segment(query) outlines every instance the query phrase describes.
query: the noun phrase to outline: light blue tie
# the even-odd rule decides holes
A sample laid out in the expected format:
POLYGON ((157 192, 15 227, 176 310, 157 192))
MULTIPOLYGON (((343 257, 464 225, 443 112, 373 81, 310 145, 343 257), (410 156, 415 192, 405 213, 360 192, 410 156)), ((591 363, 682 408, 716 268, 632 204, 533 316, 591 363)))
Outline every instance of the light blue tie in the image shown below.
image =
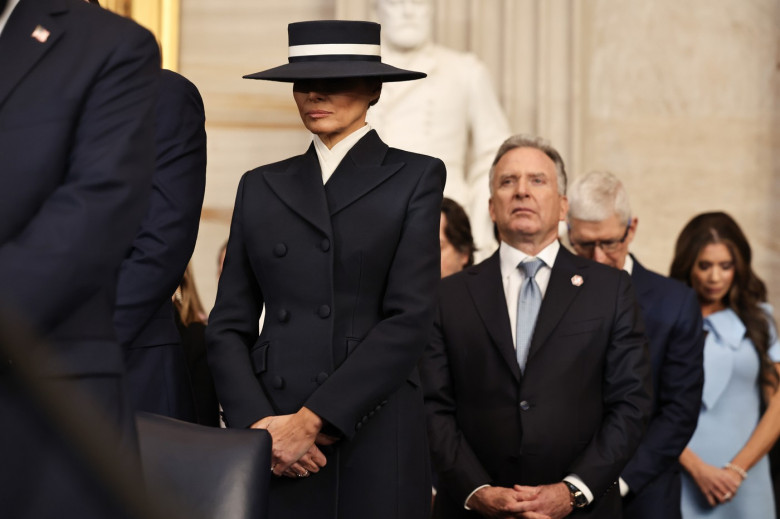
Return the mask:
POLYGON ((522 262, 517 267, 525 272, 525 276, 520 288, 518 299, 516 329, 516 355, 521 372, 524 372, 531 340, 542 299, 541 291, 535 279, 535 275, 545 263, 538 258, 533 258, 528 261, 522 262))

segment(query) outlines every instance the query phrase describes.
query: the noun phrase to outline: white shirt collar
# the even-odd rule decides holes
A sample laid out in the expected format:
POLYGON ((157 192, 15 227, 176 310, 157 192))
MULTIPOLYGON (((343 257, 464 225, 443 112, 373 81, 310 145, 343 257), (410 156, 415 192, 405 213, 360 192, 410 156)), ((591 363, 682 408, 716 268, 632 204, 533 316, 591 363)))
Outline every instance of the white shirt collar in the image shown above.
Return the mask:
POLYGON ((633 268, 634 264, 634 260, 630 254, 627 254, 626 257, 623 268, 624 272, 625 271, 630 275, 632 275, 633 268))
MULTIPOLYGON (((499 250, 500 261, 502 276, 506 276, 510 272, 517 270, 518 264, 531 256, 511 246, 504 242, 501 242, 499 250)), ((560 248, 560 242, 555 240, 535 256, 542 260, 547 267, 552 268, 560 248)))
POLYGON ((343 139, 330 149, 324 144, 318 135, 313 135, 313 140, 319 163, 321 168, 323 180, 323 185, 327 182, 340 163, 355 144, 373 128, 370 125, 366 124, 343 139))
POLYGON ((11 14, 14 9, 19 2, 19 0, 9 0, 5 7, 4 11, 0 15, 0 33, 1 35, 11 14))

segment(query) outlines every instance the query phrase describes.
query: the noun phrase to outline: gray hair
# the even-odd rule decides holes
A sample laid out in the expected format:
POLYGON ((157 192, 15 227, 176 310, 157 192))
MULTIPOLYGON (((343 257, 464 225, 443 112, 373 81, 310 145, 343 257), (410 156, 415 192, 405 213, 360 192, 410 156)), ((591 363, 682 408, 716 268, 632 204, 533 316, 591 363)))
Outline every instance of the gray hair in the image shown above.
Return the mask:
POLYGON ((599 222, 605 220, 616 214, 620 220, 627 222, 631 217, 631 209, 627 192, 621 181, 614 174, 604 171, 593 171, 577 178, 572 182, 569 198, 569 209, 568 214, 570 218, 591 222, 599 222))
POLYGON ((558 193, 565 196, 567 188, 567 178, 563 160, 559 152, 546 140, 540 137, 524 135, 513 135, 504 141, 498 150, 490 169, 489 176, 489 184, 490 194, 493 195, 493 184, 495 172, 495 166, 505 154, 514 149, 519 148, 531 148, 536 149, 542 152, 546 155, 554 162, 556 171, 558 188, 558 193))

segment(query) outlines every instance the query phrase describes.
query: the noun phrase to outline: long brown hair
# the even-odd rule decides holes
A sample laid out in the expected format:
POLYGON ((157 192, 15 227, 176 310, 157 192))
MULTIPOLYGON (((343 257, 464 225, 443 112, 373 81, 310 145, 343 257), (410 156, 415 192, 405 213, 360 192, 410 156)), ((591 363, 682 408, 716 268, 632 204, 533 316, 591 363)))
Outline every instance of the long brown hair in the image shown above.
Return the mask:
POLYGON ((192 273, 191 264, 188 264, 179 287, 174 295, 173 302, 183 325, 186 326, 194 322, 198 322, 206 324, 206 313, 201 302, 197 291, 192 273))
POLYGON ((746 334, 753 343, 759 355, 760 363, 760 386, 778 389, 778 373, 768 354, 770 343, 770 322, 773 318, 758 305, 766 301, 766 284, 756 275, 751 266, 752 254, 750 246, 744 234, 736 222, 727 213, 719 212, 698 214, 682 230, 676 242, 674 258, 670 270, 670 276, 691 286, 691 272, 699 254, 707 245, 719 243, 725 245, 731 253, 735 269, 733 282, 724 303, 736 313, 746 327, 746 334))

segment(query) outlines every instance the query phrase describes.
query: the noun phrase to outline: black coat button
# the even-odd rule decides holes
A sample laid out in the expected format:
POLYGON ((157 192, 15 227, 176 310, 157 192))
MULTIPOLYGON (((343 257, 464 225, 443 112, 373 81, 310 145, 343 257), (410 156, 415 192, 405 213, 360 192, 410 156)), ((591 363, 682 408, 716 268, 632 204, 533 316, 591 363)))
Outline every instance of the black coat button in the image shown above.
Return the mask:
POLYGON ((285 383, 284 379, 280 376, 274 376, 272 380, 272 384, 274 388, 279 389, 283 389, 285 385, 285 383))
POLYGON ((355 429, 358 430, 362 427, 363 424, 360 422, 359 422, 355 425, 355 429))
POLYGON ((277 314, 278 321, 282 323, 284 323, 288 322, 290 318, 290 314, 287 310, 283 309, 280 309, 277 314))
POLYGON ((327 305, 322 305, 318 310, 318 314, 322 319, 326 318, 330 316, 331 310, 329 306, 327 305))
POLYGON ((524 400, 520 402, 520 408, 524 411, 525 411, 529 410, 531 406, 530 405, 526 400, 524 400))
POLYGON ((282 257, 286 255, 287 251, 287 246, 283 243, 279 243, 274 246, 273 251, 274 255, 278 257, 282 257))
POLYGON ((330 248, 330 240, 326 238, 321 241, 320 247, 323 252, 327 252, 330 248))
POLYGON ((324 372, 320 372, 316 377, 316 380, 317 384, 321 385, 322 384, 328 379, 328 374, 324 372))

